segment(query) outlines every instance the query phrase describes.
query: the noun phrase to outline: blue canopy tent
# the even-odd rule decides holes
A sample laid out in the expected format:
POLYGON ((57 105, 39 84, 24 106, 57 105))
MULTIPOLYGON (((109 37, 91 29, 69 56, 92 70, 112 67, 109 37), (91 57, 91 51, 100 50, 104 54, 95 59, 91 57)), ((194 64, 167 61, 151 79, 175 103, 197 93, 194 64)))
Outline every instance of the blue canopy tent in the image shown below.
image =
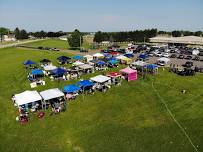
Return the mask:
POLYGON ((66 74, 66 70, 62 68, 57 68, 51 71, 51 73, 52 73, 56 76, 63 76, 64 74, 65 72, 66 74))
POLYGON ((79 55, 76 55, 72 57, 74 60, 82 60, 83 58, 83 57, 79 55))
POLYGON ((25 65, 32 65, 36 64, 36 63, 30 60, 27 60, 22 63, 25 65))
POLYGON ((113 64, 113 65, 118 63, 118 60, 109 60, 108 63, 113 64))
POLYGON ((106 62, 105 62, 101 60, 97 61, 99 62, 96 62, 97 65, 102 66, 106 65, 106 62))
POLYGON ((80 87, 76 85, 72 84, 71 85, 65 86, 63 89, 64 92, 67 93, 72 93, 76 92, 80 90, 80 87))
POLYGON ((149 64, 145 66, 147 67, 145 68, 152 70, 157 69, 159 67, 155 64, 149 64))
POLYGON ((143 53, 139 55, 139 59, 144 60, 148 59, 148 55, 143 53))
POLYGON ((86 87, 90 87, 94 85, 94 83, 92 81, 88 80, 81 80, 83 81, 79 81, 77 84, 81 87, 85 88, 86 87))
POLYGON ((123 55, 129 58, 133 58, 135 56, 131 53, 128 53, 126 54, 123 55))
POLYGON ((60 62, 64 63, 71 59, 70 57, 65 56, 61 56, 57 58, 60 62))
POLYGON ((117 60, 116 57, 112 56, 114 57, 112 57, 107 60, 117 60))
POLYGON ((106 57, 104 58, 108 58, 107 59, 112 57, 113 56, 109 53, 104 53, 102 54, 106 57))
POLYGON ((38 69, 35 69, 31 71, 31 74, 34 75, 43 75, 44 74, 42 70, 38 69))

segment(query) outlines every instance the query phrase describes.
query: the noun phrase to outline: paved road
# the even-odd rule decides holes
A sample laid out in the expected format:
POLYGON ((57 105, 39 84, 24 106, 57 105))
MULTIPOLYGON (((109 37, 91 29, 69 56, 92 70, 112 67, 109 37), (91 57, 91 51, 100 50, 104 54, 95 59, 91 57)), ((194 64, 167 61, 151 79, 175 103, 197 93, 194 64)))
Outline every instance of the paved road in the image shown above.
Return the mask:
POLYGON ((0 43, 0 48, 4 48, 11 47, 24 44, 34 42, 45 40, 46 39, 37 39, 35 40, 30 40, 19 42, 17 42, 9 44, 5 44, 1 45, 0 43))

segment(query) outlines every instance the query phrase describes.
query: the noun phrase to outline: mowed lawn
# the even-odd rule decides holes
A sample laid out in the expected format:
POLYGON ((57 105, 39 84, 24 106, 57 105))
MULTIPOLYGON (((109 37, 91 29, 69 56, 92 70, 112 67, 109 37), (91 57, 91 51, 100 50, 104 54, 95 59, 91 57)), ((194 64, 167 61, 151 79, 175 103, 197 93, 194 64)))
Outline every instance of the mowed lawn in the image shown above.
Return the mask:
POLYGON ((48 39, 44 40, 35 42, 23 44, 26 46, 37 47, 46 47, 53 48, 64 49, 68 49, 69 47, 68 43, 69 42, 65 41, 58 39, 48 39))
MULTIPOLYGON (((96 92, 94 95, 81 95, 74 101, 69 103, 67 111, 53 116, 49 116, 49 110, 43 119, 38 119, 36 114, 31 114, 29 123, 26 125, 21 125, 14 120, 17 115, 17 110, 10 99, 12 94, 21 92, 30 88, 27 78, 27 73, 22 64, 23 60, 30 59, 37 62, 41 59, 46 58, 51 59, 56 64, 56 58, 61 55, 69 55, 64 53, 58 52, 31 50, 11 48, 6 49, 0 49, 0 103, 1 107, 0 114, 0 151, 7 152, 17 151, 22 152, 122 152, 188 152, 195 151, 183 132, 180 129, 168 113, 162 102, 165 101, 169 108, 191 139, 193 143, 199 151, 203 151, 203 75, 199 74, 193 77, 181 77, 166 71, 160 70, 158 75, 154 76, 148 76, 144 79, 140 78, 136 81, 132 82, 127 82, 123 81, 122 85, 113 87, 105 93, 96 92), (180 93, 183 89, 187 90, 185 94, 180 93)), ((47 85, 37 88, 38 91, 56 87, 60 88, 67 84, 73 83, 73 81, 61 82, 51 82, 46 78, 47 85)), ((83 76, 87 78, 98 73, 83 76)))

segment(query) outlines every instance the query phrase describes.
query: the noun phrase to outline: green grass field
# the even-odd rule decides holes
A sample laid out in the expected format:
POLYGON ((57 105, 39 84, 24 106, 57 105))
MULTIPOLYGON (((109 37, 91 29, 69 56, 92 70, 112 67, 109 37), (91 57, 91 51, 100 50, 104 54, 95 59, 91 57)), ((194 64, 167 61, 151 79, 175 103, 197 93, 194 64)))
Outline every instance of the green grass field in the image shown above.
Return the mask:
MULTIPOLYGON (((50 117, 47 110, 45 117, 39 120, 35 114, 31 114, 29 123, 26 125, 21 125, 14 120, 17 115, 17 109, 14 107, 10 98, 12 94, 19 93, 27 89, 31 90, 27 78, 27 73, 22 64, 24 60, 30 59, 37 62, 44 57, 52 60, 56 64, 56 58, 61 55, 69 55, 65 53, 45 51, 31 50, 11 48, 6 49, 0 49, 0 103, 1 107, 0 114, 0 151, 5 152, 19 151, 20 152, 114 152, 190 152, 195 151, 185 135, 171 117, 164 106, 163 101, 168 105, 168 107, 189 136, 199 152, 203 150, 203 75, 199 74, 193 77, 181 77, 166 71, 160 70, 158 75, 154 76, 148 76, 144 79, 140 78, 136 81, 132 82, 123 82, 121 86, 111 88, 108 92, 104 93, 97 92, 93 95, 80 96, 73 102, 69 103, 67 111, 50 117), (183 88, 187 90, 186 94, 180 93, 183 88)), ((56 87, 61 88, 66 85, 77 81, 59 82, 51 82, 46 78, 46 86, 38 87, 38 91, 56 87)), ((98 73, 84 76, 84 78, 88 78, 98 73)))
POLYGON ((48 47, 53 48, 64 49, 68 49, 69 46, 67 42, 62 40, 56 39, 47 39, 45 40, 39 41, 25 44, 25 46, 37 47, 41 46, 42 47, 48 47))
MULTIPOLYGON (((61 49, 69 49, 70 47, 67 42, 68 41, 65 41, 57 39, 47 39, 45 40, 34 42, 24 44, 24 46, 39 47, 39 46, 44 47, 56 48, 61 49)), ((83 48, 88 49, 92 49, 92 44, 88 43, 85 39, 84 42, 82 46, 83 48)))

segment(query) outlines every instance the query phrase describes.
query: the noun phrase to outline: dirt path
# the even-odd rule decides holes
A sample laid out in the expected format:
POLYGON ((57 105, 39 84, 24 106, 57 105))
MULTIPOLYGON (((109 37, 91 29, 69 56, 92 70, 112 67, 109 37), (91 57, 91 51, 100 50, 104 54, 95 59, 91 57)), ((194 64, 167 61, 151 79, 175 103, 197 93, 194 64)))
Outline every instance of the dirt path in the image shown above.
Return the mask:
POLYGON ((30 40, 19 42, 12 43, 8 44, 3 44, 1 45, 0 43, 0 48, 4 48, 11 47, 24 44, 33 42, 42 41, 46 39, 37 39, 35 40, 30 40))

